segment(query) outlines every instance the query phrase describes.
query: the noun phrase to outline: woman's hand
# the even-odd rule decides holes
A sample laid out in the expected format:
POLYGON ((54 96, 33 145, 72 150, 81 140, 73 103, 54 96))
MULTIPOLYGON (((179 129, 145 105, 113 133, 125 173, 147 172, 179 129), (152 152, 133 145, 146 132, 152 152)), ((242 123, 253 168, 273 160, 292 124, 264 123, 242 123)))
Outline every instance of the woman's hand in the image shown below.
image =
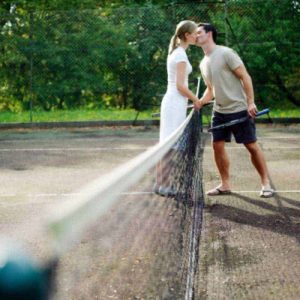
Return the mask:
POLYGON ((196 110, 200 110, 202 107, 203 106, 203 102, 200 100, 196 100, 198 101, 195 101, 193 105, 194 105, 194 109, 196 110))

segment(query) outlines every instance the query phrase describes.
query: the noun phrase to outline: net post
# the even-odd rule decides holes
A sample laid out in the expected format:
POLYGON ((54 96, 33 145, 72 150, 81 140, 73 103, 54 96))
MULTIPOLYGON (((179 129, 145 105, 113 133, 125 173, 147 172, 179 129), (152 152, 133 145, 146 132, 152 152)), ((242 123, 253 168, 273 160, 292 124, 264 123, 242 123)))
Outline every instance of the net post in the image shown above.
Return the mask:
MULTIPOLYGON (((196 95, 198 99, 200 96, 201 82, 201 78, 199 75, 197 78, 197 86, 196 95)), ((200 127, 200 131, 203 132, 203 123, 202 108, 199 111, 198 115, 199 117, 200 127)))

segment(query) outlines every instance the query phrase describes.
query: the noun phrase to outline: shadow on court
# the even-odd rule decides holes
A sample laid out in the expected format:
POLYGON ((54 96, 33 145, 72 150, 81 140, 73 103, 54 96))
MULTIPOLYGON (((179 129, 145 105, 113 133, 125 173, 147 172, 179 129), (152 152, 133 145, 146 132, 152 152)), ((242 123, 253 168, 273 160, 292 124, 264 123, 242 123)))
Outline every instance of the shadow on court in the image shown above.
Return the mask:
POLYGON ((282 200, 286 199, 289 202, 296 202, 292 199, 288 199, 280 196, 275 196, 276 202, 280 204, 278 206, 259 201, 246 196, 235 194, 233 196, 249 204, 251 204, 268 211, 268 214, 262 215, 247 211, 236 207, 223 204, 214 204, 207 207, 207 210, 215 217, 228 220, 237 223, 251 226, 278 233, 287 235, 296 238, 300 244, 300 209, 290 208, 292 207, 286 207, 282 204, 282 200))
MULTIPOLYGON (((234 192, 228 196, 206 197, 206 206, 204 214, 204 227, 201 238, 199 265, 199 280, 198 295, 199 299, 299 299, 300 295, 300 190, 299 174, 300 170, 300 132, 299 127, 271 128, 260 126, 258 130, 258 141, 263 149, 266 159, 272 184, 277 191, 274 197, 266 199, 259 197, 260 185, 259 178, 250 161, 248 153, 243 147, 232 142, 227 148, 231 163, 230 172, 234 192)), ((204 184, 207 191, 219 183, 216 168, 212 161, 212 150, 208 141, 204 156, 204 184)))

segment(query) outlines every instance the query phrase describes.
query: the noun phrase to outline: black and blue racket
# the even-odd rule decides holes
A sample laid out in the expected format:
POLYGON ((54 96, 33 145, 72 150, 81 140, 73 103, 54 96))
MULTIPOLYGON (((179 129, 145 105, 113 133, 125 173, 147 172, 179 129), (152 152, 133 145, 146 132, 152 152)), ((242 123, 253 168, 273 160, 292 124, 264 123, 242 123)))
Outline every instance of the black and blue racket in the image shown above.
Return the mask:
MULTIPOLYGON (((242 123, 251 118, 250 116, 247 116, 245 117, 233 120, 217 126, 209 128, 208 131, 209 132, 213 132, 211 131, 222 129, 238 124, 242 123)), ((270 110, 268 109, 270 108, 267 108, 263 110, 256 113, 256 117, 258 117, 265 114, 268 114, 270 110)))

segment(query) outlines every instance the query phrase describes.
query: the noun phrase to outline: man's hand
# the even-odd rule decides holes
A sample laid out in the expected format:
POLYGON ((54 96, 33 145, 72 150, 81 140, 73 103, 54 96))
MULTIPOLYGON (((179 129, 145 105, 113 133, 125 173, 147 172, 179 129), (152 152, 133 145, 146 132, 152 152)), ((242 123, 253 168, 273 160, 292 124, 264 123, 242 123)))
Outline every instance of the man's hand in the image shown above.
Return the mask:
POLYGON ((194 103, 194 109, 196 110, 200 110, 202 108, 203 104, 204 103, 200 100, 199 100, 195 102, 194 103))
POLYGON ((251 116, 249 117, 255 118, 256 114, 258 111, 256 106, 255 103, 252 103, 248 105, 248 114, 251 116))

